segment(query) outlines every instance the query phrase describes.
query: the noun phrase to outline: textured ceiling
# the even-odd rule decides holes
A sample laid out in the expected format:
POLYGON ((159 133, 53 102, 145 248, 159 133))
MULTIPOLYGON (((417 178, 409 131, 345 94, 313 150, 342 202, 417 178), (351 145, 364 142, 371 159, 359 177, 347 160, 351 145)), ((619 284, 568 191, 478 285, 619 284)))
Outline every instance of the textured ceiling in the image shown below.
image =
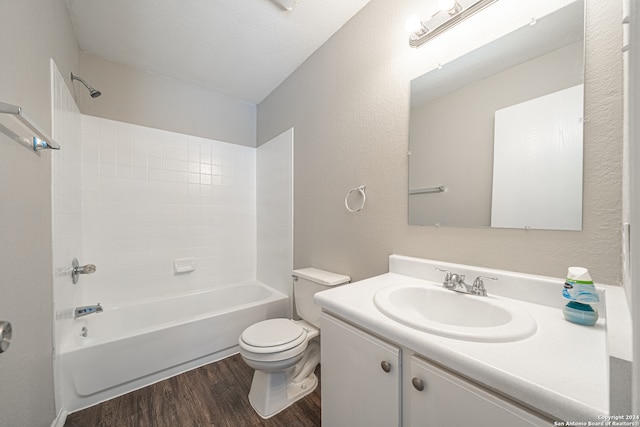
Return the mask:
POLYGON ((116 0, 66 0, 80 50, 140 69, 196 85, 256 104, 261 101, 366 4, 369 0, 116 0), (290 12, 282 6, 293 6, 290 12))

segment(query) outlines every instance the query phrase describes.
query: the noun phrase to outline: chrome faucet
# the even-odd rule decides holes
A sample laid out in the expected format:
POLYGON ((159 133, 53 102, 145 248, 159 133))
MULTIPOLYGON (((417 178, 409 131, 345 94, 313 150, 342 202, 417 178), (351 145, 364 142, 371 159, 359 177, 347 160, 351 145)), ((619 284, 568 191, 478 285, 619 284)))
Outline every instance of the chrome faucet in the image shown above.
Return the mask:
POLYGON ((443 283, 444 288, 457 292, 481 296, 487 296, 486 287, 485 289, 483 280, 499 280, 495 277, 477 276, 472 285, 470 285, 464 282, 466 276, 455 273, 451 273, 450 271, 442 269, 436 267, 435 270, 447 273, 446 274, 443 283))
POLYGON ((103 312, 103 309, 99 302, 97 305, 90 305, 86 306, 76 307, 74 311, 74 319, 85 316, 95 313, 99 313, 103 312))

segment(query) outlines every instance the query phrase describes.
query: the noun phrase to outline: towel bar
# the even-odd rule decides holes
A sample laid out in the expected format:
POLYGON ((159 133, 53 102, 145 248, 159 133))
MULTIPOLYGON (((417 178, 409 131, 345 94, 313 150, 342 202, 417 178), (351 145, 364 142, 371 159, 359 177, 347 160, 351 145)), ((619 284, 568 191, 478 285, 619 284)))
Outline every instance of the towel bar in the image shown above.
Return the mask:
POLYGON ((50 137, 45 134, 35 122, 34 122, 23 112, 21 107, 6 103, 0 101, 0 113, 12 115, 35 134, 32 139, 32 145, 26 138, 22 138, 12 131, 3 125, 0 125, 0 131, 19 143, 31 145, 34 151, 38 151, 42 149, 50 149, 59 150, 60 146, 50 137))

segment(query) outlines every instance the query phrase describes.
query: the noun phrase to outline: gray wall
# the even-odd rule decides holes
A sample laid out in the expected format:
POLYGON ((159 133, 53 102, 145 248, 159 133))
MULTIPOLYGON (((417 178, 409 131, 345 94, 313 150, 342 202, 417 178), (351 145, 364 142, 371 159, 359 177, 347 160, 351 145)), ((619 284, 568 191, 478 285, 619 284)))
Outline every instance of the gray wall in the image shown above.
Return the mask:
POLYGON ((114 120, 253 147, 256 147, 256 109, 255 105, 169 78, 142 71, 86 53, 81 53, 79 75, 94 87, 102 91, 102 96, 92 99, 84 87, 79 83, 73 84, 72 91, 82 113, 114 120))
MULTIPOLYGON (((51 228, 51 153, 33 154, 0 134, 0 291, 0 319, 12 321, 13 327, 13 340, 8 351, 0 355, 0 426, 49 426, 55 417, 53 383, 52 338, 53 318, 52 295, 51 228)), ((51 132, 50 57, 54 59, 65 74, 77 68, 79 52, 63 0, 0 1, 0 56, 3 60, 0 75, 0 101, 19 105, 47 132, 51 132)))
POLYGON ((410 79, 414 77, 416 51, 410 51, 403 28, 405 19, 419 7, 417 1, 374 0, 349 22, 258 106, 258 145, 290 127, 296 128, 295 185, 294 267, 298 268, 310 265, 351 275, 355 281, 387 271, 388 254, 395 253, 564 278, 568 266, 576 265, 588 267, 597 282, 616 284, 621 282, 621 95, 620 2, 588 2, 586 37, 584 189, 583 232, 571 232, 419 227, 407 225, 407 164, 410 79), (362 184, 367 185, 367 206, 360 214, 348 214, 342 200, 349 189, 362 184))

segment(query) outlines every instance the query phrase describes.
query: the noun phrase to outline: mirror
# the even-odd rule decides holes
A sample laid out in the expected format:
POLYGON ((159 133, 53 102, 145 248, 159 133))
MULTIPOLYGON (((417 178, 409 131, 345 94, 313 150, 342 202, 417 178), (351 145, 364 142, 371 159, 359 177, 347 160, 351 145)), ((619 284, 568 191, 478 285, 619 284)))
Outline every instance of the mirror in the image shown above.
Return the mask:
POLYGON ((579 0, 565 6, 411 81, 409 181, 409 225, 577 230, 582 229, 582 137, 584 46, 584 2, 579 0))

